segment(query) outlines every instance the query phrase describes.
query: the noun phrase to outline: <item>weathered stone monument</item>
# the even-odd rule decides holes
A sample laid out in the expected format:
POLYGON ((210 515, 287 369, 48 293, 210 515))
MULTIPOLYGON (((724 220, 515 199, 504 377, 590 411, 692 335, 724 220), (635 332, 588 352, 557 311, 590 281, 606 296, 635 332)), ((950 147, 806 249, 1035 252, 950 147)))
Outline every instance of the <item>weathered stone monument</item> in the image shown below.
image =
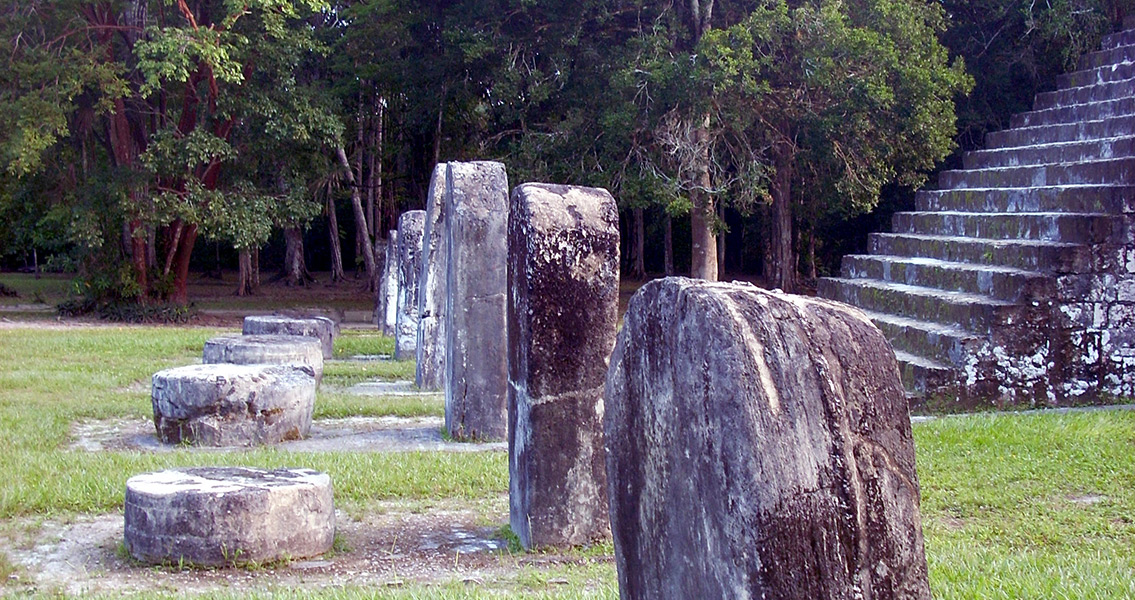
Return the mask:
POLYGON ((388 231, 386 255, 378 292, 378 304, 376 312, 376 324, 383 335, 394 336, 396 325, 398 286, 398 237, 397 230, 388 231))
POLYGON ((748 284, 718 284, 679 278, 650 281, 631 299, 611 362, 607 384, 605 424, 612 527, 621 598, 929 599, 913 441, 904 392, 890 344, 861 312, 836 303, 763 291, 748 284))
POLYGON ((152 380, 152 402, 155 426, 160 441, 171 444, 184 443, 206 446, 228 446, 276 443, 305 437, 310 429, 315 398, 316 382, 313 371, 308 367, 277 365, 202 364, 168 369, 154 374, 152 380))
POLYGON ((517 187, 511 195, 509 234, 509 291, 508 320, 510 385, 509 390, 510 524, 524 547, 579 545, 609 535, 603 439, 603 389, 617 324, 619 249, 618 215, 615 201, 606 190, 555 185, 527 184, 517 187))
POLYGON ((271 316, 248 316, 244 318, 242 331, 244 335, 283 335, 304 336, 317 338, 321 342, 324 359, 332 358, 334 339, 338 333, 338 324, 332 319, 325 317, 298 318, 273 315, 271 316))
POLYGON ((459 440, 503 440, 507 437, 508 377, 506 320, 509 204, 507 175, 503 164, 496 162, 452 162, 447 165, 446 203, 449 213, 445 222, 448 256, 445 261, 446 295, 444 342, 445 421, 449 436, 459 440))
POLYGON ((323 349, 321 341, 314 337, 290 335, 230 335, 216 337, 209 340, 204 345, 202 362, 206 364, 223 363, 248 365, 257 364, 269 364, 292 365, 311 368, 317 382, 321 380, 323 369, 323 349))
POLYGON ((447 163, 440 163, 434 168, 429 187, 423 232, 419 281, 418 307, 420 323, 417 330, 415 382, 421 390, 438 390, 442 388, 444 371, 446 318, 446 268, 448 257, 448 239, 445 231, 448 208, 447 163))
POLYGON ((267 470, 233 467, 206 467, 164 470, 130 477, 126 483, 124 536, 126 548, 135 559, 151 563, 183 563, 200 566, 227 566, 311 557, 328 552, 333 546, 335 526, 331 483, 328 475, 307 469, 285 469, 267 470))
POLYGON ((399 360, 414 359, 416 355, 417 332, 419 321, 418 302, 421 246, 424 230, 425 211, 421 210, 403 212, 398 221, 398 232, 397 273, 398 289, 395 334, 395 358, 399 360))

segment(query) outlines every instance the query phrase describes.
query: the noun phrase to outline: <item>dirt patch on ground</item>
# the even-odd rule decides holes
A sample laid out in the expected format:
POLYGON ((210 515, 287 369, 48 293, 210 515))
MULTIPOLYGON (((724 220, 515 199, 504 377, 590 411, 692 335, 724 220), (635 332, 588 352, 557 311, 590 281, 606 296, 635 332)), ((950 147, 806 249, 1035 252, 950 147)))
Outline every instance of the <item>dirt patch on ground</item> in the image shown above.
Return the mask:
POLYGON ((507 496, 472 505, 448 501, 424 505, 401 502, 380 503, 364 515, 355 517, 337 510, 337 552, 324 556, 267 566, 196 569, 168 565, 156 567, 139 563, 128 557, 122 546, 123 518, 121 514, 78 517, 69 522, 15 523, 13 528, 25 531, 6 554, 18 570, 4 586, 10 591, 66 592, 73 595, 102 593, 109 594, 148 591, 190 593, 235 588, 245 591, 297 586, 308 588, 352 586, 384 587, 459 581, 480 586, 513 578, 524 566, 538 567, 568 563, 613 562, 610 556, 583 557, 557 553, 515 554, 508 551, 506 541, 496 536, 499 526, 507 521, 507 496))
MULTIPOLYGON (((352 417, 336 419, 322 419, 314 421, 307 439, 281 443, 273 446, 282 450, 297 452, 329 452, 333 451, 376 452, 443 451, 455 452, 507 451, 507 443, 463 443, 446 440, 442 435, 443 419, 439 417, 416 417, 410 418, 388 416, 384 417, 352 417)), ((131 450, 157 452, 184 450, 185 446, 164 444, 158 440, 152 421, 144 419, 81 420, 71 427, 72 449, 94 452, 131 450)), ((202 452, 222 452, 244 449, 243 448, 194 448, 202 452)))

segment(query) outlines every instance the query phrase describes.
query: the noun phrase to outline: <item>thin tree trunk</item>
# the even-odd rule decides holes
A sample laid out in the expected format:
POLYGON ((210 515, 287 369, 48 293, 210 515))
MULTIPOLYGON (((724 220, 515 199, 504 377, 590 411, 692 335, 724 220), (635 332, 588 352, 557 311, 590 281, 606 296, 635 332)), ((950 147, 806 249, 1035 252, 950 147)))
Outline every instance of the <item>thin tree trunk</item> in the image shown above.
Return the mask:
MULTIPOLYGON (((717 250, 717 268, 719 277, 723 276, 725 272, 725 245, 726 241, 725 237, 726 233, 723 227, 717 234, 716 238, 717 250)), ((717 217, 719 222, 724 224, 725 214, 723 205, 718 204, 717 209, 717 217)))
POLYGON ((337 217, 337 209, 333 194, 328 193, 327 200, 327 208, 329 219, 329 234, 332 254, 331 277, 331 282, 339 282, 345 280, 345 276, 343 267, 341 243, 339 237, 339 227, 337 217))
POLYGON ((769 285, 790 293, 796 291, 796 259, 794 249, 791 196, 792 171, 794 158, 791 146, 785 141, 773 146, 775 171, 770 192, 772 197, 771 213, 770 250, 767 263, 769 268, 769 285))
POLYGON ((669 213, 664 213, 664 275, 669 276, 674 275, 673 246, 672 223, 672 219, 669 213))
POLYGON ((372 223, 373 233, 373 239, 377 240, 383 237, 383 219, 384 195, 383 164, 385 128, 384 124, 385 116, 385 99, 380 96, 378 100, 378 113, 375 134, 374 167, 372 171, 374 178, 374 194, 376 198, 375 217, 372 223))
POLYGON ((198 232, 197 224, 189 224, 184 227, 175 251, 174 264, 174 291, 170 301, 176 304, 184 305, 188 304, 188 296, 187 287, 191 254, 198 232))
POLYGON ((286 286, 304 286, 315 281, 306 265, 303 242, 303 233, 298 226, 284 228, 284 234, 286 245, 284 275, 286 286))
POLYGON ((234 294, 241 297, 253 294, 252 280, 252 265, 251 252, 246 249, 240 249, 238 253, 238 284, 234 294))
MULTIPOLYGON (((357 192, 353 191, 361 186, 364 179, 364 173, 363 168, 365 160, 365 125, 363 93, 360 87, 356 132, 356 145, 357 149, 356 160, 354 167, 354 176, 352 182, 352 196, 357 192)), ((356 233, 355 252, 356 257, 360 256, 363 252, 364 246, 363 241, 370 238, 370 230, 368 225, 362 232, 361 236, 356 233)), ((356 258, 355 272, 357 278, 359 274, 359 265, 356 258)), ((367 212, 363 209, 364 223, 368 222, 365 216, 367 212)))
POLYGON ((375 269, 373 246, 368 234, 368 226, 362 205, 360 191, 352 171, 344 149, 340 146, 336 151, 340 164, 346 173, 351 187, 351 198, 356 224, 357 236, 361 238, 363 245, 362 252, 368 281, 367 286, 368 290, 374 291, 377 279, 375 269))
POLYGON ((713 230, 716 213, 714 199, 710 193, 711 185, 709 170, 710 161, 709 150, 709 118, 707 114, 694 132, 695 146, 698 152, 697 160, 693 166, 691 225, 692 252, 691 277, 711 281, 718 281, 717 246, 713 230))
POLYGON ((441 97, 438 109, 434 142, 433 153, 433 165, 435 166, 440 163, 440 152, 444 112, 447 89, 443 83, 441 93, 441 97))
POLYGON ((642 208, 633 208, 632 211, 630 245, 630 263, 628 277, 634 280, 641 280, 645 279, 644 257, 644 212, 642 208))

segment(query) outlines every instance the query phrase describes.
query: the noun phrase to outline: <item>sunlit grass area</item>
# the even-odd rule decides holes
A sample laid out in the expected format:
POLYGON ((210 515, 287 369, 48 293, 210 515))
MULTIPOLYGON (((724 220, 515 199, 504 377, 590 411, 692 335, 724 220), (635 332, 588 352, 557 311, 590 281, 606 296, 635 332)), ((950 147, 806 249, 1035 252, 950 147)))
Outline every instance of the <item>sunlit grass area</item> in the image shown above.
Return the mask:
MULTIPOLYGON (((74 424, 96 419, 150 419, 149 378, 158 369, 198 362, 203 343, 222 329, 100 326, 42 329, 27 327, 0 329, 0 468, 7 478, 0 490, 0 574, 19 571, 4 551, 4 537, 14 523, 120 511, 125 480, 133 474, 174 466, 237 465, 266 467, 301 466, 328 472, 334 482, 337 505, 353 514, 364 514, 383 501, 470 503, 498 502, 508 489, 507 456, 501 452, 342 452, 300 453, 268 448, 209 454, 186 449, 155 453, 132 451, 92 452, 70 449, 74 424)), ((914 428, 923 498, 922 511, 932 589, 936 598, 1135 598, 1135 441, 1135 412, 1097 411, 1084 413, 953 416, 917 423, 914 428)), ((474 585, 461 581, 424 584, 408 582, 395 588, 338 587, 330 588, 257 587, 249 591, 231 589, 205 594, 205 598, 606 598, 617 598, 614 569, 609 561, 591 561, 589 552, 611 552, 608 547, 582 551, 538 567, 519 557, 503 557, 516 565, 505 574, 474 585)), ((346 331, 337 339, 336 360, 328 361, 315 410, 316 419, 358 416, 441 416, 444 402, 436 395, 372 397, 346 393, 346 388, 364 380, 413 380, 413 362, 345 359, 391 353, 391 341, 373 331, 346 331)), ((136 597, 178 597, 188 594, 154 592, 136 597)))

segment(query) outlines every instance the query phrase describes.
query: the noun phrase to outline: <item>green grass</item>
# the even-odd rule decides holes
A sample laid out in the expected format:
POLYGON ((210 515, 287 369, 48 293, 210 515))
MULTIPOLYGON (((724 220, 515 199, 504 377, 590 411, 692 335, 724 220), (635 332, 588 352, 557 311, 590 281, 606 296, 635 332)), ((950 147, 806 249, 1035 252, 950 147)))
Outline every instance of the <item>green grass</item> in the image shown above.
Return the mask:
POLYGON ((45 304, 53 306, 67 299, 70 294, 73 275, 43 274, 37 280, 33 274, 21 273, 0 273, 0 283, 18 293, 18 297, 12 297, 0 296, 0 306, 9 305, 45 304))
POLYGON ((1135 412, 1119 411, 1055 415, 986 415, 944 418, 915 426, 919 475, 923 493, 923 521, 933 590, 938 598, 1135 598, 1135 470, 1135 412))
MULTIPOLYGON (((1067 414, 976 415, 943 418, 914 425, 923 502, 922 511, 932 589, 937 599, 1018 598, 1134 598, 1135 590, 1135 412, 1098 412, 1067 414)), ((199 361, 202 344, 219 330, 163 327, 87 327, 50 330, 0 329, 0 437, 0 471, 7 477, 0 489, 0 539, 26 520, 66 518, 77 513, 120 512, 125 479, 134 474, 174 466, 227 465, 311 467, 331 474, 338 504, 352 514, 364 514, 383 501, 427 505, 437 501, 478 505, 507 493, 507 456, 502 453, 291 453, 268 448, 226 453, 204 453, 182 450, 164 453, 114 452, 93 453, 68 449, 72 424, 85 419, 150 418, 149 376, 158 369, 199 361)), ((285 588, 255 591, 219 591, 205 598, 407 598, 452 599, 499 597, 522 598, 616 598, 614 567, 594 557, 611 551, 608 544, 533 568, 518 557, 515 571, 480 584, 456 582, 425 585, 408 582, 397 588, 285 588)), ((413 379, 413 362, 384 361, 330 361, 317 401, 316 418, 362 415, 438 416, 444 407, 436 396, 373 398, 343 393, 340 388, 368 378, 413 379)), ((372 332, 347 332, 341 335, 337 355, 385 353, 390 341, 372 332)), ((0 554, 0 574, 16 568, 10 558, 0 554)), ((157 592, 136 597, 166 597, 157 592)))

